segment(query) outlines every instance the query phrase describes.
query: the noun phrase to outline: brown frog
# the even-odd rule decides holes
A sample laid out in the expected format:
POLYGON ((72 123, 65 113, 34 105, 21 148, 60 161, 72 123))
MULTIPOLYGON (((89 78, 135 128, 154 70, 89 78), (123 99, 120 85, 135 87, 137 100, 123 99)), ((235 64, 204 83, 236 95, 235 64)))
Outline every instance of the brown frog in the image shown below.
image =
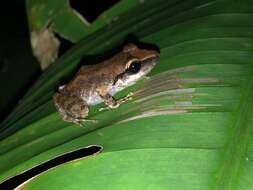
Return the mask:
POLYGON ((57 109, 64 120, 72 123, 81 124, 81 121, 85 121, 89 111, 89 107, 103 102, 110 108, 116 108, 121 104, 125 102, 131 98, 131 94, 119 100, 115 100, 113 96, 115 94, 121 90, 133 84, 140 79, 148 74, 152 70, 159 58, 159 53, 154 50, 147 50, 138 48, 135 44, 126 44, 123 48, 123 50, 109 59, 98 64, 85 66, 82 66, 73 79, 67 84, 59 87, 59 92, 55 93, 53 97, 54 102, 57 109))

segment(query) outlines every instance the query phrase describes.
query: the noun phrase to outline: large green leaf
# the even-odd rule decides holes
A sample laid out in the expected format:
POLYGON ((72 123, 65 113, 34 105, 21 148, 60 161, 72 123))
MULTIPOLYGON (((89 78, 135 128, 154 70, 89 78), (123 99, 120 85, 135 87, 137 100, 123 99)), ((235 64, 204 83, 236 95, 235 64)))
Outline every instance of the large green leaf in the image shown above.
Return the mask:
POLYGON ((157 1, 144 1, 138 6, 131 8, 112 25, 106 26, 85 38, 50 67, 30 90, 10 116, 1 124, 0 161, 0 177, 1 181, 65 153, 92 145, 100 145, 104 148, 100 154, 56 167, 38 176, 25 185, 25 189, 94 189, 192 189, 196 190, 215 189, 227 190, 236 189, 252 189, 253 165, 252 117, 253 77, 252 72, 253 48, 253 2, 249 0, 240 1, 234 0, 175 0, 171 1, 159 0, 157 1), (82 56, 88 59, 106 53, 123 44, 125 37, 130 33, 134 35, 142 42, 158 45, 161 52, 161 60, 151 74, 151 78, 141 81, 136 85, 120 93, 118 97, 125 95, 130 91, 134 91, 134 99, 115 110, 98 112, 99 105, 91 109, 90 118, 98 120, 98 123, 86 123, 84 128, 64 122, 60 118, 53 105, 51 96, 63 77, 69 76, 78 66, 78 62, 82 56))

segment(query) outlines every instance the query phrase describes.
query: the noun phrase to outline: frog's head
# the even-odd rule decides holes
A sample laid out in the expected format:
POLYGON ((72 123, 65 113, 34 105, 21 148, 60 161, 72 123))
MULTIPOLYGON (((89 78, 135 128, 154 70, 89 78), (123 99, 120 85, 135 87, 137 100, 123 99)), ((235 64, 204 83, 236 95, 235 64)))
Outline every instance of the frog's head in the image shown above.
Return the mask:
POLYGON ((123 53, 126 54, 127 59, 124 66, 125 68, 124 72, 120 74, 117 78, 117 81, 114 81, 120 86, 128 86, 134 83, 138 80, 144 76, 145 76, 153 69, 155 65, 159 60, 160 56, 158 52, 154 50, 150 50, 142 49, 138 48, 136 45, 132 44, 126 44, 123 49, 123 53))
POLYGON ((128 75, 141 75, 143 76, 148 74, 153 68, 158 61, 160 57, 159 53, 157 51, 153 50, 147 50, 138 48, 136 45, 132 44, 128 44, 124 46, 123 51, 125 53, 129 54, 128 56, 128 60, 125 66, 126 71, 130 74, 128 75))

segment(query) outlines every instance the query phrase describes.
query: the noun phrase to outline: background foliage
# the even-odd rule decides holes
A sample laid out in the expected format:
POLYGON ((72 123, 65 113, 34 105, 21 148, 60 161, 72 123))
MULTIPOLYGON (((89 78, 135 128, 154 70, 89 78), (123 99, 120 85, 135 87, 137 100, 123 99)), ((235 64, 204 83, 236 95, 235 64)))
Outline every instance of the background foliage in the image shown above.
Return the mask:
POLYGON ((42 187, 46 189, 121 189, 201 189, 220 189, 224 190, 239 189, 252 189, 253 170, 252 111, 253 80, 252 69, 253 25, 252 21, 253 2, 249 0, 240 1, 234 0, 174 0, 170 1, 158 0, 156 1, 142 1, 119 14, 113 23, 107 24, 86 36, 49 68, 31 88, 16 108, 1 125, 0 160, 0 177, 1 181, 65 153, 92 145, 100 145, 104 148, 100 154, 61 165, 38 176, 25 185, 23 189, 38 189, 42 187), (85 123, 85 128, 72 125, 61 120, 52 103, 52 95, 56 87, 76 70, 81 57, 88 61, 93 60, 102 55, 106 55, 121 47, 129 34, 133 34, 140 42, 157 45, 160 49, 161 59, 151 74, 151 79, 141 81, 136 85, 120 93, 118 97, 125 96, 130 90, 135 93, 134 100, 113 111, 98 112, 99 105, 92 108, 90 118, 98 120, 98 124, 85 123))

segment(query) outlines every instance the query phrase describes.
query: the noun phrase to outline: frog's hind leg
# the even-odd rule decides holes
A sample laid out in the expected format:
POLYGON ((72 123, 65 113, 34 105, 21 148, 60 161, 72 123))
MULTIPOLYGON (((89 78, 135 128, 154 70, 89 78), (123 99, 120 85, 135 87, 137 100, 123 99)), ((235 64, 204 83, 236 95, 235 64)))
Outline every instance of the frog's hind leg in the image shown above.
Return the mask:
POLYGON ((89 109, 87 104, 84 100, 80 98, 75 96, 71 96, 59 93, 56 93, 53 97, 55 105, 57 109, 62 117, 63 120, 77 124, 81 125, 81 121, 85 121, 87 119, 85 119, 88 115, 89 109))

